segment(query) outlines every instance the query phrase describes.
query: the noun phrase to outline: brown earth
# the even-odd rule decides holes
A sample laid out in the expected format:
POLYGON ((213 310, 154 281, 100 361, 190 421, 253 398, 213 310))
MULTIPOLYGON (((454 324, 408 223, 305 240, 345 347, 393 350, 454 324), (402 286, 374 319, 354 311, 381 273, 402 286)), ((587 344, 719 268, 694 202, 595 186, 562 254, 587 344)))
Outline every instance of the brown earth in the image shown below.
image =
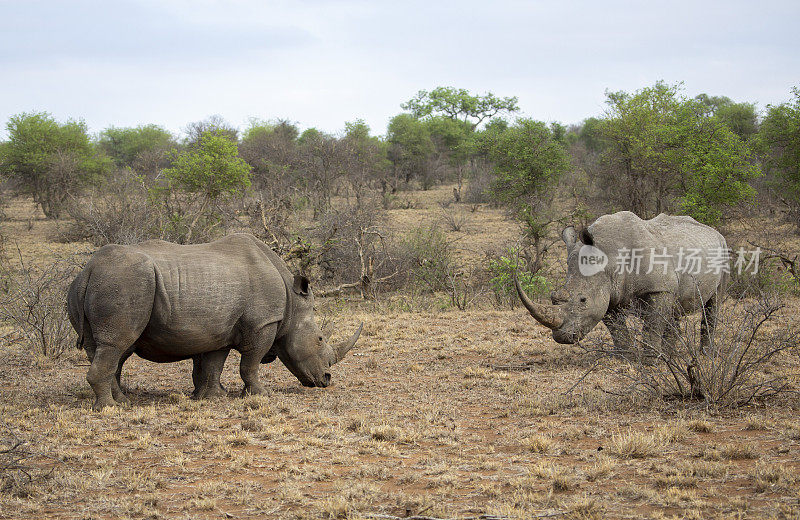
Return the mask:
MULTIPOLYGON (((328 299, 320 302, 319 317, 332 317, 343 333, 364 320, 364 332, 355 352, 334 368, 334 385, 326 389, 306 389, 278 362, 261 367, 270 395, 239 399, 238 356, 231 355, 222 378, 230 397, 201 403, 189 399, 191 362, 157 365, 132 357, 122 379, 134 406, 92 412, 85 356, 77 351, 56 362, 32 356, 6 331, 0 350, 0 438, 19 437, 30 455, 22 463, 28 476, 12 470, 16 482, 0 492, 0 518, 368 518, 375 515, 477 518, 484 514, 516 518, 800 518, 800 424, 797 395, 789 394, 736 410, 708 411, 701 403, 652 400, 634 394, 612 395, 604 390, 617 387, 606 372, 593 373, 570 391, 591 364, 579 348, 558 345, 521 310, 478 308, 461 311, 400 295, 369 302, 328 299)), ((7 250, 38 263, 92 248, 85 244, 62 244, 53 240, 65 223, 43 221, 26 201, 12 201, 2 228, 7 250)), ((517 227, 499 211, 480 206, 463 230, 464 255, 499 248, 517 239, 517 227)), ((408 195, 418 198, 418 209, 392 210, 391 219, 397 230, 439 216, 438 198, 444 199, 451 187, 408 195)), ((796 370, 796 360, 782 358, 771 370, 796 370)), ((793 300, 785 317, 797 321, 798 301, 793 300)))

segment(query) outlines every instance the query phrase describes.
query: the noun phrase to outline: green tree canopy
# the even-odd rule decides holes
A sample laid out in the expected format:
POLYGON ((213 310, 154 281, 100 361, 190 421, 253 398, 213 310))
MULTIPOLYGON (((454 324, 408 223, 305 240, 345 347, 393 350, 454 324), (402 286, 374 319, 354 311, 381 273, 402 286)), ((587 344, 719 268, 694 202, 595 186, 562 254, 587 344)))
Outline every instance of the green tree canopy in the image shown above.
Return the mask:
POLYGON ((800 88, 794 86, 792 90, 794 101, 774 106, 768 106, 767 113, 761 125, 758 139, 760 144, 765 152, 765 163, 768 168, 777 175, 780 182, 780 192, 784 203, 788 205, 795 216, 800 215, 800 88))
POLYGON ((101 148, 114 162, 117 167, 128 167, 138 170, 148 170, 144 173, 156 173, 152 170, 165 165, 164 160, 170 150, 174 149, 176 145, 172 134, 160 126, 151 124, 135 127, 124 128, 110 127, 100 133, 98 143, 101 148))
POLYGON ((274 192, 276 188, 290 182, 298 159, 298 129, 293 123, 283 120, 268 122, 257 120, 252 120, 250 125, 244 133, 239 146, 239 152, 241 156, 253 169, 253 176, 259 189, 267 189, 274 192))
POLYGON ((474 95, 465 89, 457 89, 453 87, 437 87, 431 91, 421 90, 409 101, 401 105, 403 109, 408 110, 416 117, 421 119, 436 116, 443 116, 469 124, 471 131, 475 129, 483 122, 499 114, 518 111, 517 98, 513 97, 500 98, 490 92, 483 95, 474 95))
POLYGON ((201 194, 209 203, 222 196, 238 194, 249 188, 251 167, 238 154, 237 145, 223 132, 206 132, 201 135, 199 143, 196 147, 175 154, 172 167, 163 171, 171 184, 187 192, 201 194))
POLYGON ((695 100, 708 109, 711 115, 715 116, 741 138, 746 140, 755 134, 758 128, 758 120, 755 105, 751 103, 737 103, 725 96, 710 96, 707 94, 701 94, 695 97, 695 100))
POLYGON ((569 158, 564 148, 548 125, 543 122, 530 119, 520 119, 512 126, 504 130, 498 130, 484 133, 481 146, 488 152, 489 158, 494 162, 497 178, 494 189, 495 196, 502 202, 518 206, 530 206, 531 199, 543 196, 569 167, 569 158))
POLYGON ((97 148, 89 138, 86 125, 83 121, 69 121, 60 124, 49 114, 44 112, 14 114, 6 125, 10 139, 3 148, 2 169, 15 183, 20 192, 30 194, 48 218, 59 218, 68 197, 92 182, 96 182, 109 167, 109 160, 97 148))
POLYGON ((427 160, 434 151, 434 147, 428 127, 411 114, 401 113, 394 117, 390 122, 387 129, 388 157, 392 163, 396 176, 402 176, 406 183, 415 177, 421 177, 424 173, 427 160))
POLYGON ((705 103, 695 99, 687 99, 680 94, 681 86, 660 82, 631 94, 624 92, 607 92, 608 112, 598 129, 604 143, 605 185, 608 195, 621 208, 631 209, 642 217, 652 216, 666 210, 679 210, 707 223, 715 223, 721 216, 721 209, 751 198, 755 192, 748 182, 760 174, 746 143, 718 117, 710 113, 705 103))

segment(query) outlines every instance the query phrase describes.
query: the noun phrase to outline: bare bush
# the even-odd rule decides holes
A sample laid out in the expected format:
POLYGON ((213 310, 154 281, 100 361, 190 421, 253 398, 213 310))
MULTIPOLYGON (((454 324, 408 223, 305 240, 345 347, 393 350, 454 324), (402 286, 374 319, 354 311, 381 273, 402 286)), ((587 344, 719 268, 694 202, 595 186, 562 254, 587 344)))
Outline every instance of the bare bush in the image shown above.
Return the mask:
POLYGON ((412 230, 405 238, 400 246, 409 266, 409 276, 408 283, 416 286, 420 289, 432 292, 447 290, 454 267, 452 247, 444 233, 436 223, 431 225, 422 225, 412 230))
POLYGON ((451 264, 446 272, 446 285, 451 305, 460 310, 465 310, 481 298, 487 291, 487 275, 485 271, 479 267, 473 266, 474 267, 459 266, 456 264, 451 264))
POLYGON ((65 303, 67 289, 79 268, 72 259, 59 260, 42 267, 33 266, 22 261, 21 254, 19 267, 13 266, 3 254, 0 268, 6 287, 0 298, 0 318, 14 326, 13 335, 33 352, 48 358, 57 359, 75 345, 75 336, 67 316, 65 303))
POLYGON ((494 178, 489 169, 485 167, 480 168, 476 168, 466 185, 462 194, 462 199, 464 202, 474 204, 491 202, 491 191, 492 183, 494 178))
POLYGON ((68 239, 87 239, 97 246, 113 243, 120 244, 132 244, 153 238, 163 238, 158 226, 158 209, 154 207, 150 200, 145 180, 129 170, 123 170, 113 177, 101 188, 97 188, 84 198, 74 200, 69 204, 68 211, 75 221, 75 225, 67 231, 68 239))
POLYGON ((378 209, 377 204, 366 203, 340 209, 331 209, 323 215, 313 235, 317 244, 316 262, 320 269, 322 280, 339 286, 319 293, 326 295, 338 294, 346 290, 358 290, 363 298, 372 298, 381 287, 394 279, 399 272, 399 267, 390 252, 388 233, 383 221, 384 213, 378 209))
POLYGON ((30 448, 30 443, 20 438, 11 430, 5 427, 0 430, 0 492, 9 494, 14 497, 25 498, 31 497, 36 493, 35 489, 37 484, 51 477, 55 465, 48 469, 38 467, 30 461, 34 454, 30 448))
POLYGON ((469 221, 469 216, 463 208, 448 208, 443 210, 442 215, 442 219, 451 231, 460 232, 469 221))
POLYGON ((67 208, 75 223, 62 237, 67 240, 88 240, 97 246, 113 243, 118 244, 133 244, 152 239, 161 239, 178 243, 202 243, 218 238, 230 227, 239 226, 231 201, 217 201, 210 203, 190 194, 156 184, 130 170, 121 170, 102 186, 93 190, 84 197, 73 199, 67 208))
POLYGON ((796 353, 800 342, 797 333, 786 326, 786 317, 781 315, 783 304, 773 295, 762 294, 756 299, 733 299, 722 304, 707 345, 701 339, 698 322, 709 318, 702 314, 699 318, 686 318, 679 324, 671 317, 662 317, 666 330, 664 337, 674 339, 658 345, 649 344, 642 322, 630 316, 632 348, 627 352, 602 339, 585 346, 588 351, 598 356, 598 364, 590 370, 601 368, 611 371, 620 386, 611 392, 641 392, 656 397, 700 400, 711 407, 734 407, 746 405, 756 400, 770 397, 792 388, 800 375, 796 366, 777 369, 770 364, 783 354, 796 353), (613 359, 622 363, 603 363, 613 359))

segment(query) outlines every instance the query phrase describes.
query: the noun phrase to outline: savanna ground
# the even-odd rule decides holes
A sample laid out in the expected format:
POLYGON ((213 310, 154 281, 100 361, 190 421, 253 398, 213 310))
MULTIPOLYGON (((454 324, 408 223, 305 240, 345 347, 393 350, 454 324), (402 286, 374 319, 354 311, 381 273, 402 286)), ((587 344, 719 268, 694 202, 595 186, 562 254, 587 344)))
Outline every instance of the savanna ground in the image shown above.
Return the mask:
MULTIPOLYGON (((189 400, 191 362, 158 365, 133 357, 126 365, 122 381, 134 406, 91 412, 92 393, 85 380, 87 361, 79 350, 56 362, 26 353, 6 326, 0 357, 0 435, 8 449, 13 435, 25 443, 18 448, 23 468, 0 494, 0 518, 383 518, 414 516, 460 518, 800 518, 800 400, 791 392, 737 409, 709 410, 701 403, 647 399, 636 394, 613 395, 606 390, 618 387, 605 372, 592 373, 574 387, 592 363, 580 348, 559 345, 521 309, 509 310, 483 304, 460 312, 438 299, 397 295, 366 302, 350 299, 318 299, 318 317, 335 320, 335 339, 366 323, 356 350, 333 369, 334 385, 326 389, 304 389, 279 362, 261 367, 270 395, 239 398, 238 356, 231 354, 222 378, 230 397, 212 401, 189 400)), ((14 200, 5 213, 6 250, 38 264, 92 247, 55 241, 62 223, 42 219, 27 200, 14 200)), ((479 258, 486 250, 511 243, 519 232, 501 211, 482 206, 473 213, 464 205, 469 215, 462 231, 448 233, 464 254, 479 258)), ((450 193, 450 187, 410 194, 413 209, 391 210, 392 225, 399 228, 442 216, 436 201, 450 193)), ((774 373, 796 369, 796 359, 781 356, 766 368, 774 373)), ((780 320, 796 322, 800 303, 790 299, 780 320)), ((591 335, 606 334, 601 325, 591 335)))

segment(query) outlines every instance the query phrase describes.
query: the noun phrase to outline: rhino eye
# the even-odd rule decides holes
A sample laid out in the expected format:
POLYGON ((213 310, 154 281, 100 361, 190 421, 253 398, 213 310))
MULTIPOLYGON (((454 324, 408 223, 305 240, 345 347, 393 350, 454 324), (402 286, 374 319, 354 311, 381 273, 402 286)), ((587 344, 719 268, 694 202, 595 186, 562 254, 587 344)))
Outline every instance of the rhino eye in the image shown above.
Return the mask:
POLYGON ((581 303, 585 303, 587 300, 587 298, 585 297, 581 297, 580 300, 581 303))
POLYGON ((323 337, 321 336, 319 336, 318 339, 320 342, 323 341, 323 337))

